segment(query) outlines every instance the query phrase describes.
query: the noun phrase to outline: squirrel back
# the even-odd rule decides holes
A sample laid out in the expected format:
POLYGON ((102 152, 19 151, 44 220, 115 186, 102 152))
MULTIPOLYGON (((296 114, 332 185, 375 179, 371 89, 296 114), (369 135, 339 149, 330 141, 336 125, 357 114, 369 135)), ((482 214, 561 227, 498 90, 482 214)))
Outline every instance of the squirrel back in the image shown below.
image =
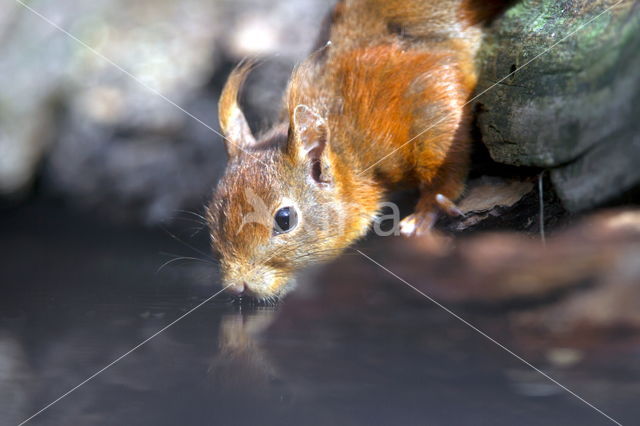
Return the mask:
POLYGON ((466 39, 477 49, 481 32, 477 26, 488 23, 510 4, 512 0, 340 0, 325 19, 321 33, 315 45, 320 49, 328 40, 339 40, 346 48, 384 41, 390 35, 396 35, 416 43, 422 42, 429 44, 434 42, 455 39, 466 39))
MULTIPOLYGON (((295 106, 307 105, 326 118, 334 141, 332 147, 340 152, 340 156, 362 171, 375 163, 375 172, 391 185, 422 180, 425 176, 416 176, 410 165, 415 163, 415 146, 426 140, 432 145, 433 158, 421 157, 434 172, 445 163, 444 152, 452 149, 467 152, 466 141, 459 141, 468 135, 469 109, 465 106, 477 84, 475 57, 482 40, 482 25, 507 5, 506 1, 454 0, 343 0, 338 3, 325 21, 325 27, 318 42, 318 50, 295 71, 288 87, 286 107, 290 119, 295 106), (415 138, 419 139, 410 147, 404 143, 415 138), (457 143, 451 144, 451 137, 457 139, 457 143)), ((448 167, 467 167, 463 164, 452 164, 448 167)))

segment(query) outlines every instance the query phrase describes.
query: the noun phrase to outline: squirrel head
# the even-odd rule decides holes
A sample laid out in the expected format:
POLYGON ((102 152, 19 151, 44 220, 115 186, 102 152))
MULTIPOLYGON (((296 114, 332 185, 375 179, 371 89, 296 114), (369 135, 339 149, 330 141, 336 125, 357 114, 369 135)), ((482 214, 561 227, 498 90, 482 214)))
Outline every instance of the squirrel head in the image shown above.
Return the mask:
POLYGON ((225 174, 219 182, 207 211, 213 248, 220 260, 223 284, 236 292, 245 292, 259 299, 272 300, 282 296, 293 287, 295 272, 310 264, 331 259, 366 232, 372 219, 371 213, 362 215, 363 207, 353 199, 354 191, 353 172, 342 163, 331 147, 329 126, 326 119, 314 108, 301 104, 291 105, 288 109, 288 121, 277 126, 260 138, 254 138, 237 101, 240 88, 250 67, 242 64, 231 75, 221 95, 219 106, 220 125, 226 137, 225 143, 229 159, 225 174))

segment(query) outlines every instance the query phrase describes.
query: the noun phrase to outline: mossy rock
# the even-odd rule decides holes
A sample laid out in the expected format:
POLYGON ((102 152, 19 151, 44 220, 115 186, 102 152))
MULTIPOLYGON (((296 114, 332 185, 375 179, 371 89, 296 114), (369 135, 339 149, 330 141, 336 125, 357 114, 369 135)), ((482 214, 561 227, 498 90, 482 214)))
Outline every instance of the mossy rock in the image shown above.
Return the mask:
POLYGON ((483 140, 495 161, 511 165, 549 168, 555 188, 567 208, 575 211, 595 206, 613 198, 639 184, 640 178, 640 115, 640 2, 629 0, 524 0, 516 4, 492 25, 479 58, 481 73, 477 94, 487 91, 478 98, 478 124, 483 140))

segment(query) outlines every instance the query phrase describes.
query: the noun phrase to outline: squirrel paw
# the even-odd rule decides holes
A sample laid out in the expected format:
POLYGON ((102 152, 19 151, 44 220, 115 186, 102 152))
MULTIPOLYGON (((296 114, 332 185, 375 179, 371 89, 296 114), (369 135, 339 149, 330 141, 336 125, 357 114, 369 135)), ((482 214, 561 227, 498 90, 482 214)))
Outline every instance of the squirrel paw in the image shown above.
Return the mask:
POLYGON ((426 214, 415 213, 408 216, 401 221, 399 225, 401 235, 414 239, 424 251, 436 255, 443 255, 449 252, 452 246, 452 239, 432 228, 437 218, 437 213, 431 212, 426 214))
POLYGON ((439 208, 448 215, 454 217, 460 217, 464 218, 466 216, 455 203, 445 196, 441 194, 437 194, 435 197, 435 200, 439 208))
POLYGON ((401 234, 408 237, 427 235, 432 233, 432 228, 437 218, 437 213, 433 212, 430 212, 425 214, 414 213, 406 217, 400 221, 399 228, 401 234))
POLYGON ((430 209, 421 210, 417 211, 403 219, 398 226, 401 234, 408 237, 419 236, 429 236, 435 238, 436 232, 432 229, 437 220, 439 211, 441 211, 450 216, 457 217, 464 217, 464 214, 456 204, 447 197, 439 193, 435 195, 435 204, 430 204, 430 209))

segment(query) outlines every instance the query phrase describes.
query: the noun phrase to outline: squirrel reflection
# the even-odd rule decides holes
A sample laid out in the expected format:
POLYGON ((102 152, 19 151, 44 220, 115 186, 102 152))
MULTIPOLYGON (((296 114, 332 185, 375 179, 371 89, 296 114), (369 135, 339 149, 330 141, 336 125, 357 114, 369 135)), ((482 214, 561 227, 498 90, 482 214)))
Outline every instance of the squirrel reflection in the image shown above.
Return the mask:
POLYGON ((277 315, 277 308, 273 306, 258 306, 250 307, 240 306, 236 312, 228 314, 222 317, 218 338, 218 349, 210 367, 209 372, 215 385, 220 387, 226 394, 241 393, 244 398, 251 397, 251 399, 288 401, 290 396, 276 368, 269 358, 261 343, 261 336, 264 332, 273 322, 277 315))

